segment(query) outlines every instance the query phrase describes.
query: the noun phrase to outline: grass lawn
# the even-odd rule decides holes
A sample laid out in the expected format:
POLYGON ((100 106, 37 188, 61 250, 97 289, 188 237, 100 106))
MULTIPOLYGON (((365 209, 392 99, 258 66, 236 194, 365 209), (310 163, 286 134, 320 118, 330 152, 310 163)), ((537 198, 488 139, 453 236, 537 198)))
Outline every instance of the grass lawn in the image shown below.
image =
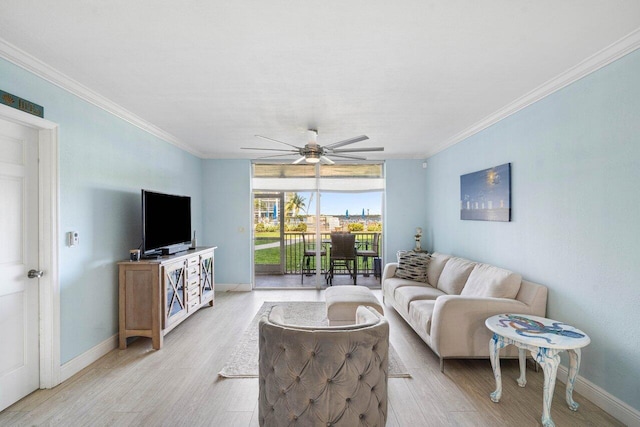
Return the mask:
POLYGON ((264 244, 278 242, 279 240, 279 238, 277 237, 273 238, 269 237, 256 237, 255 240, 255 245, 259 245, 264 244))
MULTIPOLYGON (((302 254, 302 243, 296 243, 285 247, 286 253, 286 271, 297 271, 300 265, 302 254)), ((256 250, 255 253, 255 264, 280 264, 280 247, 275 248, 271 248, 256 250)))
POLYGON ((269 243, 278 242, 280 239, 280 233, 276 231, 277 232, 256 232, 255 235, 255 244, 257 245, 269 243))

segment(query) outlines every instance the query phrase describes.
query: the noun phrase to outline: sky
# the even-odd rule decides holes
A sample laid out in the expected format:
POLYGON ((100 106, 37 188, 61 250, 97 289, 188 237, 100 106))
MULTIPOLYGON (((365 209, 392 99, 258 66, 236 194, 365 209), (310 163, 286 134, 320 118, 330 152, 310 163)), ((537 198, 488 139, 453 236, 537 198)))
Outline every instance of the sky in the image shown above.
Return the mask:
MULTIPOLYGON (((349 215, 361 216, 363 209, 371 215, 380 215, 382 210, 382 192, 350 193, 333 193, 325 192, 320 194, 322 199, 321 208, 321 214, 328 215, 344 215, 348 209, 349 215)), ((299 192, 298 194, 303 197, 306 205, 307 212, 310 214, 315 214, 316 204, 316 199, 315 194, 309 204, 312 192, 299 192)))

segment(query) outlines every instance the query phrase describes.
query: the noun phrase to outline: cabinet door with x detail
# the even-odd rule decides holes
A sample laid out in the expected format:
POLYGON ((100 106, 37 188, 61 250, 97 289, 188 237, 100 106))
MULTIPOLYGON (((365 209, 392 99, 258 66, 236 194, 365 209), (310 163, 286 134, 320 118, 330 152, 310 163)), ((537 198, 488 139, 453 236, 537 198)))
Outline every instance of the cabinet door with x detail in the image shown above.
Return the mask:
POLYGON ((214 257, 213 251, 200 255, 200 286, 201 302, 203 305, 208 302, 209 306, 213 306, 214 298, 214 257))
POLYGON ((184 261, 164 265, 163 283, 164 293, 163 297, 164 303, 164 314, 163 318, 164 322, 163 327, 167 328, 177 321, 181 320, 186 314, 185 285, 186 287, 186 266, 184 261))

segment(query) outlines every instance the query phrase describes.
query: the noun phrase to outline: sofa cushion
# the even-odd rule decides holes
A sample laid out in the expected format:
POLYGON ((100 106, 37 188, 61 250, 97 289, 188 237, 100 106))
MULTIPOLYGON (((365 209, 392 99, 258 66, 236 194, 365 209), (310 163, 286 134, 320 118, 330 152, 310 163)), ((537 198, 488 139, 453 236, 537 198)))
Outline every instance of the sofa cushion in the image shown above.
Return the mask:
POLYGON ((447 255, 435 252, 431 254, 427 272, 428 283, 433 287, 437 287, 438 281, 443 269, 447 262, 451 257, 451 255, 447 255))
POLYGON ((409 322, 415 329, 425 331, 429 336, 431 327, 432 317, 436 301, 434 300, 417 300, 410 303, 409 312, 409 322))
POLYGON ((515 298, 519 290, 522 279, 521 275, 512 272, 501 268, 486 264, 479 263, 475 266, 468 279, 460 295, 482 297, 507 298, 511 299, 515 298))
POLYGON ((410 302, 418 300, 435 300, 438 296, 445 295, 442 291, 430 286, 408 286, 397 288, 394 294, 394 298, 399 306, 401 306, 408 313, 410 302))
POLYGON ((476 264, 476 263, 462 258, 452 257, 447 261, 437 282, 437 288, 450 295, 459 295, 465 286, 468 278, 476 264))
POLYGON ((427 283, 427 268, 429 263, 430 257, 427 253, 407 252, 400 255, 399 260, 398 267, 395 274, 395 277, 399 278, 412 280, 427 283))
POLYGON ((384 280, 384 284, 385 294, 391 296, 393 296, 395 292, 398 288, 406 286, 423 287, 429 287, 429 285, 425 283, 421 282, 411 281, 413 280, 401 279, 396 277, 392 277, 384 280))

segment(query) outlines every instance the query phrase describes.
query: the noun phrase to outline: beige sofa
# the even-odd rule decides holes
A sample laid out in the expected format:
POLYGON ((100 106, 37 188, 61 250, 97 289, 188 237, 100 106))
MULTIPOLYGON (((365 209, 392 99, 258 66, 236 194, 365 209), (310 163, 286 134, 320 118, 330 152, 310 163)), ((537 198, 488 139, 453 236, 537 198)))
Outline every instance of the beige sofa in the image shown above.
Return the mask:
MULTIPOLYGON (((489 358, 489 341, 492 335, 484 323, 489 316, 502 313, 515 313, 530 314, 545 317, 548 288, 522 279, 520 275, 501 268, 439 253, 433 253, 428 261, 425 282, 395 277, 399 263, 386 264, 382 277, 383 303, 392 305, 396 310, 439 357, 441 372, 444 368, 444 358, 489 358)), ((512 345, 506 349, 505 357, 517 357, 517 351, 512 345)))

